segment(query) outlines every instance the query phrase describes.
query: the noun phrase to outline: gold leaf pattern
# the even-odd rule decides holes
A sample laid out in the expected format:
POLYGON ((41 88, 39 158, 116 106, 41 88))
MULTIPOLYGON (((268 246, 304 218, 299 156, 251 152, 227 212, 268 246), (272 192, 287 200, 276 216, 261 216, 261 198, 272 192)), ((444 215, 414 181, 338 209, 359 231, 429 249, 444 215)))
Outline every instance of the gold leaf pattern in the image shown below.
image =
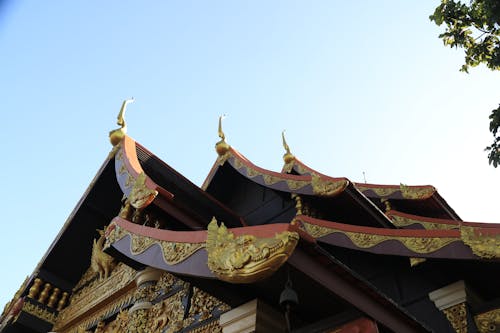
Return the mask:
POLYGON ((500 234, 492 235, 483 235, 481 231, 477 230, 473 227, 465 226, 461 226, 460 231, 463 242, 471 248, 474 254, 480 257, 489 259, 496 258, 500 258, 500 234))
POLYGON ((114 228, 108 236, 106 247, 128 235, 131 239, 130 244, 130 250, 133 255, 141 254, 155 244, 161 247, 164 260, 168 265, 175 265, 185 260, 199 250, 205 247, 205 243, 195 243, 173 242, 163 241, 148 237, 134 234, 129 232, 115 224, 114 223, 114 228))
POLYGON ((390 218, 394 225, 401 227, 409 226, 415 224, 421 225, 424 229, 431 230, 447 230, 458 229, 459 227, 458 225, 442 223, 435 223, 423 221, 416 220, 409 218, 396 215, 390 215, 390 218))
POLYGON ((467 311, 465 303, 460 303, 453 306, 442 310, 448 320, 456 333, 467 333, 467 311))
POLYGON ((343 234, 349 238, 353 244, 360 248, 371 248, 383 242, 391 240, 397 241, 413 252, 421 254, 425 254, 434 252, 455 241, 460 241, 456 238, 440 237, 419 238, 415 237, 389 236, 365 233, 351 232, 325 227, 303 222, 303 229, 316 239, 330 234, 337 233, 343 234))
POLYGON ((348 181, 343 179, 337 181, 327 180, 323 180, 320 176, 316 174, 312 174, 312 179, 311 183, 313 190, 314 194, 322 196, 334 196, 343 191, 348 184, 348 181))

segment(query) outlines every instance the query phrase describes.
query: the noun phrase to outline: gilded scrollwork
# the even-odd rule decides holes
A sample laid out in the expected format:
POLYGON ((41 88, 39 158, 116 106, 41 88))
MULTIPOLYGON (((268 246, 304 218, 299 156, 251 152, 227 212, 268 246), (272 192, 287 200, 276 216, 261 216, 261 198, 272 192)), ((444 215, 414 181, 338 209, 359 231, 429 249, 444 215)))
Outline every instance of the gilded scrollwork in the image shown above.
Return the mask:
POLYGON ((448 320, 456 333, 467 333, 467 311, 465 303, 460 303, 453 306, 442 310, 448 320))
POLYGON ((214 310, 217 309, 223 312, 230 310, 230 306, 226 304, 200 289, 194 286, 193 291, 193 295, 191 300, 191 304, 188 315, 192 317, 196 316, 198 321, 203 321, 212 317, 214 310))
POLYGON ((457 229, 460 227, 455 224, 435 223, 417 220, 409 218, 396 215, 390 215, 390 219, 394 225, 400 227, 404 227, 409 226, 415 224, 421 225, 424 229, 431 230, 448 230, 457 229))
POLYGON ((415 187, 411 187, 401 183, 400 188, 402 196, 406 199, 425 199, 433 195, 436 191, 434 187, 430 186, 415 187))
POLYGON ((500 327, 500 307, 477 315, 473 318, 480 333, 486 333, 497 332, 500 327))
POLYGON ((163 332, 163 328, 167 328, 166 332, 176 332, 184 327, 184 317, 185 309, 182 300, 184 293, 180 292, 154 305, 149 311, 148 332, 163 332))
POLYGON ((205 247, 205 243, 191 243, 175 242, 163 241, 152 238, 146 236, 138 235, 129 232, 115 224, 112 224, 112 227, 107 230, 111 230, 108 234, 106 244, 107 246, 129 235, 130 239, 130 250, 133 255, 137 255, 143 253, 154 245, 157 245, 161 247, 164 260, 168 265, 175 265, 185 260, 199 250, 205 247))
POLYGON ((357 184, 356 187, 357 189, 366 195, 368 193, 365 193, 370 191, 374 192, 377 196, 382 197, 387 197, 401 190, 399 189, 401 188, 387 187, 381 187, 373 186, 361 185, 357 184))
POLYGON ((344 190, 348 186, 348 181, 344 179, 335 181, 331 180, 323 180, 322 177, 316 174, 312 174, 312 179, 311 183, 313 190, 314 194, 321 196, 334 196, 338 194, 344 190))
POLYGON ((299 237, 296 232, 285 231, 277 234, 271 238, 259 238, 252 235, 242 235, 237 237, 227 229, 223 223, 219 226, 216 219, 214 217, 208 227, 207 239, 206 246, 208 254, 208 268, 220 279, 228 282, 239 283, 251 283, 262 279, 273 273, 286 261, 298 242, 299 237))
POLYGON ((29 302, 24 302, 22 309, 22 311, 23 311, 43 320, 52 324, 54 324, 56 320, 57 316, 54 312, 51 312, 37 305, 33 304, 29 302))
POLYGON ((316 238, 322 237, 334 233, 339 233, 348 237, 353 244, 360 248, 371 248, 383 242, 392 240, 400 243, 410 250, 416 253, 425 254, 434 252, 455 241, 460 241, 456 238, 446 237, 431 237, 427 238, 419 237, 413 237, 391 236, 366 233, 344 231, 337 229, 320 226, 314 224, 303 222, 302 224, 302 228, 312 236, 316 238))
POLYGON ((491 234, 493 235, 484 234, 479 230, 473 227, 467 226, 461 226, 460 228, 461 238, 464 243, 471 248, 474 254, 480 257, 488 259, 496 258, 500 258, 500 234, 491 234))
MULTIPOLYGON (((74 321, 88 311, 95 308, 109 297, 114 294, 124 289, 129 285, 133 283, 136 271, 122 263, 119 263, 107 279, 92 279, 90 281, 85 273, 81 280, 87 281, 84 283, 79 283, 79 289, 75 289, 70 299, 70 304, 65 308, 60 311, 54 327, 56 331, 74 321)), ((134 298, 133 293, 128 293, 115 302, 108 304, 100 315, 110 313, 125 304, 129 304, 134 298)), ((90 320, 83 325, 90 328, 90 320)))
POLYGON ((146 184, 147 177, 145 173, 141 172, 137 177, 128 197, 129 202, 133 207, 137 209, 141 209, 145 207, 151 203, 159 193, 156 190, 148 188, 146 184))

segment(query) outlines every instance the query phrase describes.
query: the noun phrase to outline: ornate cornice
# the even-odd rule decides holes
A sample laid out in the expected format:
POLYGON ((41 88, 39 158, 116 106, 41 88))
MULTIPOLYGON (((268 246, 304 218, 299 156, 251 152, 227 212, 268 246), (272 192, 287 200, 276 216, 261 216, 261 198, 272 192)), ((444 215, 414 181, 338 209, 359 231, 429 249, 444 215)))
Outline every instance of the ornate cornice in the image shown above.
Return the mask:
POLYGON ((91 311, 113 295, 120 292, 122 290, 127 289, 129 285, 133 283, 136 271, 120 262, 108 278, 94 280, 77 291, 71 296, 71 303, 59 313, 58 319, 55 325, 55 331, 69 324, 76 319, 89 311, 91 311))

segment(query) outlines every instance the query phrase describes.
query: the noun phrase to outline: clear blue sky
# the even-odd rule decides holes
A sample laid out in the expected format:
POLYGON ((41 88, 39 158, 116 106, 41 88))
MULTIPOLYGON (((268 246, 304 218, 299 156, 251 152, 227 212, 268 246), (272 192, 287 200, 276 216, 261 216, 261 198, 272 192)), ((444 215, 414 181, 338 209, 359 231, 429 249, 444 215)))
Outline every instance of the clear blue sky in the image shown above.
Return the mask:
POLYGON ((444 48, 437 37, 440 29, 427 19, 439 1, 286 1, 0 1, 0 110, 3 188, 0 194, 3 211, 2 217, 0 305, 5 304, 35 267, 110 150, 107 134, 113 128, 122 100, 133 95, 137 101, 128 108, 129 134, 194 182, 200 185, 216 157, 213 146, 217 139, 217 116, 226 113, 224 128, 228 142, 256 164, 268 169, 279 170, 282 164, 281 130, 286 129, 289 146, 297 157, 323 173, 363 182, 363 171, 368 182, 392 184, 432 184, 464 220, 500 222, 498 195, 500 171, 488 166, 484 147, 491 142, 487 116, 500 102, 500 74, 478 67, 468 75, 458 72, 463 60, 463 51, 444 48))

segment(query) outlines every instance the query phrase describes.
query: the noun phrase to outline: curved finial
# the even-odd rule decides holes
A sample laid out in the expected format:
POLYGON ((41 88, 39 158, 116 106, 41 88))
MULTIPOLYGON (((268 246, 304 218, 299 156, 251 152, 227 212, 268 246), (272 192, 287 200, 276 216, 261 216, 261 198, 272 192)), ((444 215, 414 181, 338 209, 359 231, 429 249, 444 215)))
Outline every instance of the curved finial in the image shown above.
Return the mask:
POLYGON ((218 130, 218 136, 222 139, 220 140, 225 141, 225 135, 222 129, 222 119, 225 118, 225 115, 221 115, 220 117, 219 115, 218 130))
POLYGON ((120 128, 110 131, 109 135, 110 141, 113 146, 116 146, 122 139, 125 135, 127 131, 127 128, 125 120, 125 113, 127 105, 135 101, 134 100, 133 96, 132 98, 124 100, 121 107, 120 111, 117 117, 117 123, 120 127, 120 128))
POLYGON ((117 117, 117 124, 121 126, 123 128, 121 129, 126 128, 125 118, 124 120, 124 118, 127 105, 134 102, 134 98, 132 96, 132 98, 124 100, 121 107, 120 111, 117 117))
POLYGON ((285 136, 285 130, 283 130, 282 133, 282 140, 283 146, 286 152, 285 153, 283 156, 284 162, 287 164, 291 163, 295 158, 295 157, 290 151, 290 149, 286 141, 285 136))
POLYGON ((221 139, 220 141, 216 143, 215 148, 218 155, 221 156, 225 155, 229 150, 230 146, 225 142, 225 135, 222 129, 222 121, 225 117, 225 115, 223 115, 219 117, 218 128, 218 135, 221 139))

